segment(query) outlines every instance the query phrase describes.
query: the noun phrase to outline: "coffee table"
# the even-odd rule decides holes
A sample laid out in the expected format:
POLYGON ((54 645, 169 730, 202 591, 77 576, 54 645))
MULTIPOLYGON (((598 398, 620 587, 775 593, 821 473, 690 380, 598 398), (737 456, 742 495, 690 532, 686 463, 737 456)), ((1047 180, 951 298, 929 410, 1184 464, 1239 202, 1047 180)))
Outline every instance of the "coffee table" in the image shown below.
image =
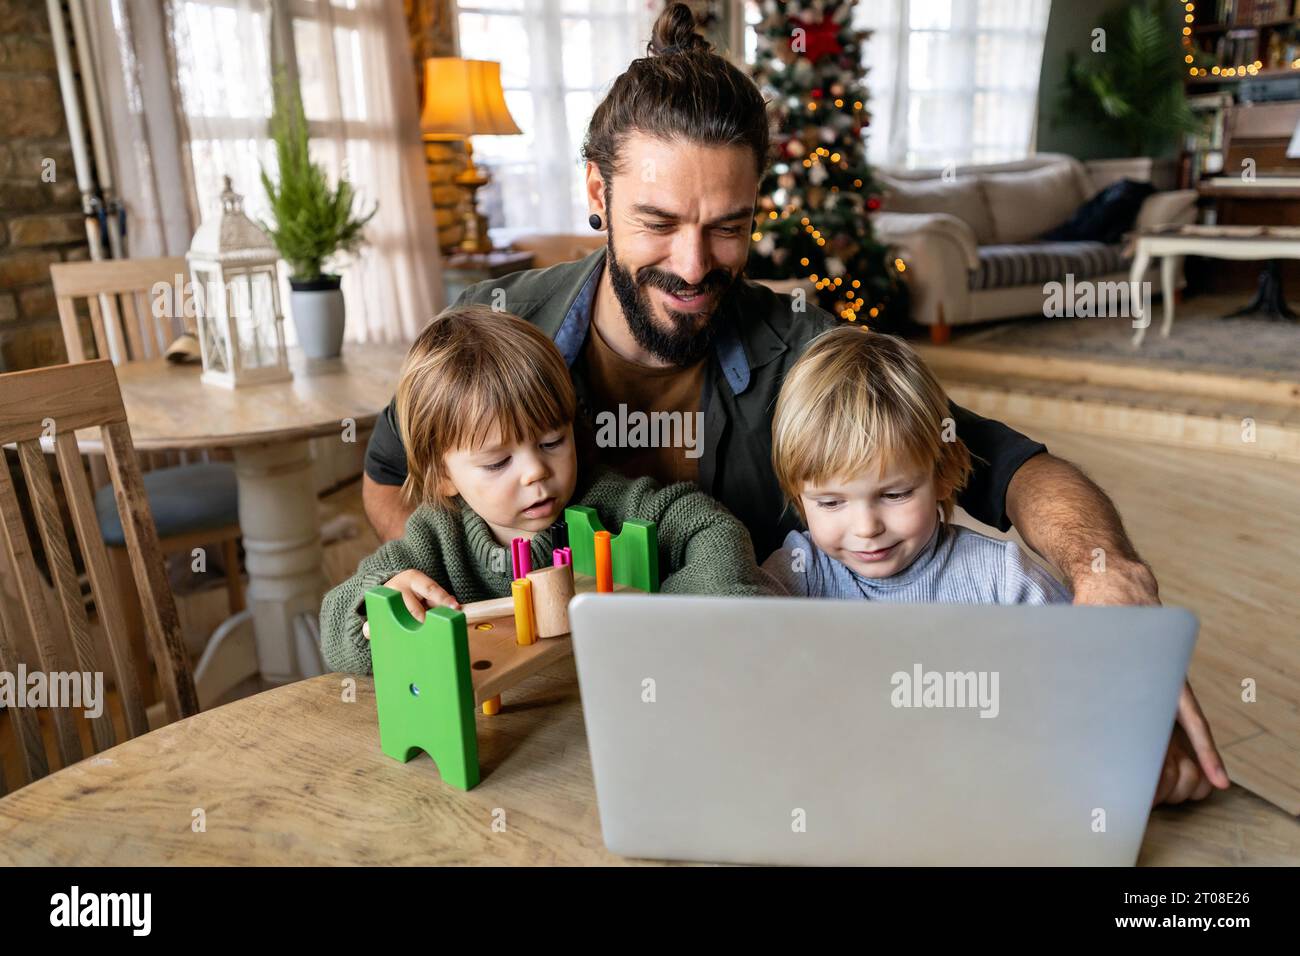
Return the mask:
MULTIPOLYGON (((1135 253, 1130 272, 1130 284, 1140 282, 1152 258, 1161 258, 1162 336, 1168 338, 1175 318, 1174 288, 1178 258, 1187 255, 1236 260, 1263 260, 1300 259, 1300 227, 1272 226, 1206 226, 1193 224, 1167 227, 1138 234, 1135 239, 1135 253)), ((1281 303, 1282 308, 1275 310, 1284 317, 1286 312, 1279 285, 1275 295, 1275 303, 1270 303, 1262 287, 1249 309, 1281 303)), ((1135 348, 1142 345, 1151 316, 1142 316, 1132 343, 1135 348)))

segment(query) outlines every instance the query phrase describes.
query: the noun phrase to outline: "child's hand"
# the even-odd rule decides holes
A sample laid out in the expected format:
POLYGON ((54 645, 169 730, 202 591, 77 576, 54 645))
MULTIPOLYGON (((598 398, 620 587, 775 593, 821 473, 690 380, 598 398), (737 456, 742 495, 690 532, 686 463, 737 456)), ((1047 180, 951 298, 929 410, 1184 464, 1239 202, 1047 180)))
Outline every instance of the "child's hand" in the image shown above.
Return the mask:
MULTIPOLYGON (((401 572, 385 582, 384 586, 399 591, 409 612, 419 623, 424 621, 426 607, 448 606, 459 611, 460 605, 456 598, 446 591, 431 578, 418 570, 413 569, 401 572)), ((366 639, 370 638, 369 625, 368 621, 363 624, 362 634, 366 639)))

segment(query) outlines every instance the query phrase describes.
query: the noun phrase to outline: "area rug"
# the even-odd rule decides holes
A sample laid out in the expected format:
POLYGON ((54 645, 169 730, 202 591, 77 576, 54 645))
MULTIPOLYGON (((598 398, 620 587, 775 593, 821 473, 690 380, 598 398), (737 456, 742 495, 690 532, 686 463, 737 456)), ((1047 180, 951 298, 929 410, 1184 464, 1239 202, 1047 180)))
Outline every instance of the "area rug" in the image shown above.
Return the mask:
POLYGON ((1092 358, 1129 364, 1147 364, 1232 372, 1237 374, 1300 375, 1300 322, 1283 322, 1252 318, 1221 319, 1222 315, 1241 304, 1230 301, 1195 300, 1180 307, 1168 340, 1159 335, 1161 316, 1159 304, 1143 344, 1135 349, 1131 343, 1134 330, 1128 319, 1102 318, 1047 318, 1039 316, 955 329, 950 347, 1049 354, 1069 358, 1092 358))

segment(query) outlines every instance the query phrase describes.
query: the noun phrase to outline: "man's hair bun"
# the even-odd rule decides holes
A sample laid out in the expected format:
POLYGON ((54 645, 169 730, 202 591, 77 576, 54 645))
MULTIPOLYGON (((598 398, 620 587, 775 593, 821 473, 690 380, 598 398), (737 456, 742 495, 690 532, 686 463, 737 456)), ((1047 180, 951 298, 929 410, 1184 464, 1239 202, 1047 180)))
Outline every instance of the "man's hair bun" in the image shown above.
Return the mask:
POLYGON ((705 53, 713 51, 712 44, 697 32, 694 13, 684 2, 672 2, 664 9, 655 22, 648 50, 650 56, 666 56, 690 53, 705 53))

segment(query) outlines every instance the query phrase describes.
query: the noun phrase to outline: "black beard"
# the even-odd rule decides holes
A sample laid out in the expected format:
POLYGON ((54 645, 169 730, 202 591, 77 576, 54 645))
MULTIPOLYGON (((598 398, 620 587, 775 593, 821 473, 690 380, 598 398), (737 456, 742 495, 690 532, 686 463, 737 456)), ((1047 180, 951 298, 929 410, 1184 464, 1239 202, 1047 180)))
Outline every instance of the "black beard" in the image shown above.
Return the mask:
POLYGON ((716 305, 712 313, 704 317, 704 324, 698 328, 699 315, 666 310, 673 329, 665 331, 656 324, 648 290, 653 287, 672 293, 693 287, 678 276, 652 267, 641 268, 635 278, 618 260, 614 251, 612 229, 607 238, 607 265, 610 271, 611 283, 630 330, 638 344, 660 360, 679 368, 688 368, 703 359, 713 344, 736 279, 724 269, 713 269, 694 287, 703 294, 719 293, 716 305))

